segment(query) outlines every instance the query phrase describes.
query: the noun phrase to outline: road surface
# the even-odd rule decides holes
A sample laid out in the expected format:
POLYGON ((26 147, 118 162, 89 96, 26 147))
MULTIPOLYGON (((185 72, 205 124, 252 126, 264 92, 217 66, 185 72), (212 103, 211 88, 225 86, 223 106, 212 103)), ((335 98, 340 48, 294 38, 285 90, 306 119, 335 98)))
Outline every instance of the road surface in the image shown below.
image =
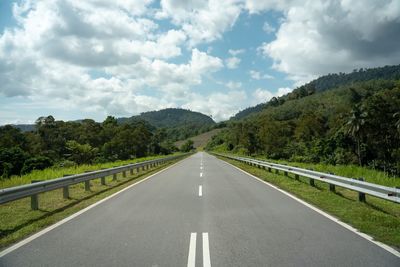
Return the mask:
POLYGON ((0 258, 0 266, 199 266, 396 266, 400 266, 400 258, 332 221, 286 195, 206 153, 197 153, 141 183, 136 185, 109 199, 0 258))

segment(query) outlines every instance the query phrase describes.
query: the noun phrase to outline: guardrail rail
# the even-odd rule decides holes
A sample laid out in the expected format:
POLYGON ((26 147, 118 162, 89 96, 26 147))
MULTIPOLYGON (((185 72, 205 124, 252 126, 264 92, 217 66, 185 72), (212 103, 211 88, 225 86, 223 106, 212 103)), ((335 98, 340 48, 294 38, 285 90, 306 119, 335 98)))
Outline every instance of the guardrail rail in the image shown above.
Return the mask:
POLYGON ((44 181, 33 181, 29 184, 2 189, 0 189, 0 204, 2 204, 27 197, 31 197, 31 207, 34 211, 39 209, 38 194, 58 189, 63 188, 63 198, 69 198, 69 186, 84 182, 85 184, 85 191, 90 191, 90 180, 96 179, 100 179, 103 186, 107 183, 105 177, 113 175, 113 181, 117 180, 117 174, 121 172, 123 177, 126 177, 126 173, 128 170, 132 176, 135 169, 139 172, 140 168, 143 170, 163 164, 170 161, 185 157, 188 153, 184 154, 146 161, 120 166, 107 169, 87 172, 79 174, 71 175, 44 181))
POLYGON ((314 186, 314 181, 317 180, 329 184, 330 191, 335 191, 335 186, 341 187, 355 191, 359 193, 359 201, 366 202, 366 195, 369 195, 396 203, 400 203, 400 188, 393 187, 389 187, 372 183, 366 182, 361 178, 357 179, 349 178, 328 173, 325 173, 291 166, 263 161, 251 158, 241 157, 217 153, 212 153, 212 154, 238 161, 251 165, 266 169, 270 172, 274 169, 276 173, 283 172, 287 177, 288 173, 294 174, 295 179, 299 179, 300 176, 309 178, 310 185, 314 186))

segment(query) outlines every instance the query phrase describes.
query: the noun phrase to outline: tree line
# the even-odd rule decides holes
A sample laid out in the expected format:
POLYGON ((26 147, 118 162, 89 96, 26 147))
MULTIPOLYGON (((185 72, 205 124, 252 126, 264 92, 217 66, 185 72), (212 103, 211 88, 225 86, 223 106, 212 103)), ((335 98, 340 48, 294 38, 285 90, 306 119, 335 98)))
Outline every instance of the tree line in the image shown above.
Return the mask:
POLYGON ((166 129, 156 129, 143 121, 118 124, 117 120, 111 116, 107 117, 101 124, 90 119, 75 122, 56 120, 51 116, 37 118, 35 125, 35 131, 24 132, 10 125, 0 127, 0 176, 5 179, 13 175, 19 175, 27 173, 35 169, 43 169, 54 165, 59 166, 69 166, 77 164, 84 164, 97 163, 135 158, 151 155, 168 154, 178 150, 167 138, 166 129))
POLYGON ((213 138, 206 147, 210 150, 218 150, 253 155, 263 155, 273 159, 282 159, 301 162, 337 164, 355 164, 381 169, 392 174, 400 175, 400 81, 371 80, 371 81, 354 83, 322 92, 313 93, 299 98, 272 99, 261 112, 255 113, 240 121, 230 121, 228 129, 213 138))

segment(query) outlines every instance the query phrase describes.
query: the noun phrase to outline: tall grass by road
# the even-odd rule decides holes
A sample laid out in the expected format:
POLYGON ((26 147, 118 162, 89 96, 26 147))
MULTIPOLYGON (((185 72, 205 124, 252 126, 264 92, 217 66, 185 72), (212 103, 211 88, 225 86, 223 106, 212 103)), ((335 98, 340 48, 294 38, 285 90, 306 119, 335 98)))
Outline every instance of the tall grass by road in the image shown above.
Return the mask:
POLYGON ((145 161, 161 158, 166 156, 152 156, 150 157, 145 157, 129 160, 111 162, 95 164, 90 165, 88 164, 79 165, 68 167, 53 167, 42 170, 35 170, 28 174, 20 176, 12 176, 11 178, 7 179, 0 180, 0 189, 10 187, 31 183, 32 180, 47 180, 56 178, 63 177, 63 175, 84 173, 86 171, 92 171, 115 167, 145 161))

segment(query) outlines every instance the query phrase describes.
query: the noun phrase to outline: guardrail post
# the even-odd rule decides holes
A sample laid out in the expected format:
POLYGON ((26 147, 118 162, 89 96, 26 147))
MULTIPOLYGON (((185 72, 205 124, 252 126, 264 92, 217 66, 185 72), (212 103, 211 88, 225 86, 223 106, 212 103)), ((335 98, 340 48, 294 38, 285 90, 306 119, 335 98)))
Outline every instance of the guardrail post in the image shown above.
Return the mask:
POLYGON ((288 172, 286 171, 284 171, 284 175, 287 176, 288 176, 288 172))
POLYGON ((117 173, 113 174, 113 181, 117 181, 117 174, 115 174, 117 173))
POLYGON ((271 167, 268 167, 268 172, 272 172, 271 167))
POLYGON ((311 178, 310 178, 309 182, 311 186, 315 186, 315 180, 311 178))
POLYGON ((295 174, 295 180, 299 180, 299 175, 297 174, 295 174))
MULTIPOLYGON (((90 185, 90 180, 86 180, 88 181, 84 181, 85 192, 86 191, 90 191, 91 183, 90 185)), ((86 173, 90 172, 92 171, 83 171, 86 173)))
MULTIPOLYGON (((68 199, 70 198, 69 191, 69 186, 65 186, 64 188, 63 186, 63 197, 64 199, 68 199)), ((64 174, 63 177, 69 176, 72 174, 64 174)))
POLYGON ((101 185, 106 185, 105 177, 106 178, 105 176, 104 176, 100 178, 101 180, 101 185))
POLYGON ((143 164, 142 169, 143 172, 145 170, 145 166, 143 164))
POLYGON ((275 173, 278 174, 279 174, 279 170, 277 169, 275 169, 275 173))
POLYGON ((329 189, 331 192, 335 192, 335 185, 333 184, 329 184, 329 189))
MULTIPOLYGON (((38 194, 36 194, 31 196, 31 209, 34 210, 38 210, 39 208, 39 199, 38 194)), ((34 183, 41 182, 41 180, 32 180, 31 183, 34 183)))
POLYGON ((126 171, 123 171, 122 174, 123 177, 126 178, 126 171))
POLYGON ((130 175, 133 175, 135 173, 133 171, 135 170, 132 168, 130 170, 130 175))
MULTIPOLYGON (((366 197, 365 193, 359 192, 358 193, 358 198, 360 202, 366 202, 366 197)), ((364 178, 360 177, 362 178, 357 179, 360 181, 364 181, 364 178)))

